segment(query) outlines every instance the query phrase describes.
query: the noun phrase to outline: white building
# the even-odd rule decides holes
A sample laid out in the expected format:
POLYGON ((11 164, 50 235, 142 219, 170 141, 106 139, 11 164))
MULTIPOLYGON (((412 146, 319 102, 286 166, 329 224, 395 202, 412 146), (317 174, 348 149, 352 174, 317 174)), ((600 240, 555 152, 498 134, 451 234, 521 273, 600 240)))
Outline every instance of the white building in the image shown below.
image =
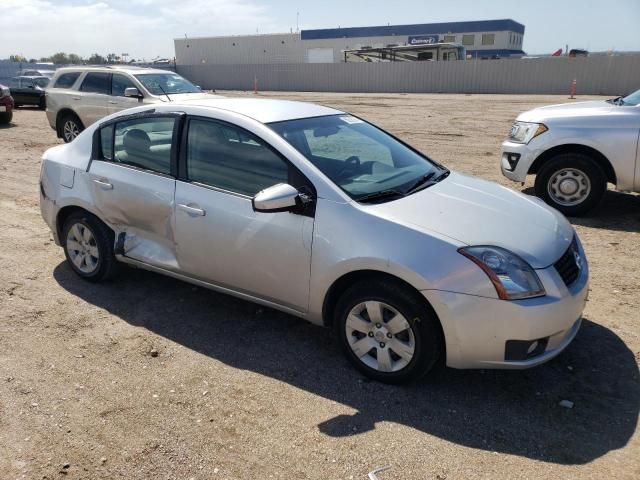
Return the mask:
POLYGON ((343 51, 370 46, 376 48, 392 45, 415 45, 442 42, 458 43, 466 47, 467 55, 476 58, 488 58, 518 56, 525 55, 522 49, 525 26, 511 19, 443 23, 306 30, 296 33, 215 37, 183 38, 175 39, 176 64, 181 65, 208 64, 254 64, 335 63, 344 61, 343 51))

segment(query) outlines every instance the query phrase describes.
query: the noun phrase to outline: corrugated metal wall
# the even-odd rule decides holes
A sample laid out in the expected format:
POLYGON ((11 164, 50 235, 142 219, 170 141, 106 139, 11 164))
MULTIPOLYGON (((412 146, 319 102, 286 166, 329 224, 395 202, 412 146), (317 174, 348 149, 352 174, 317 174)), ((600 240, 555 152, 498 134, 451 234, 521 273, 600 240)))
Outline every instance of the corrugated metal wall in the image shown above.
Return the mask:
POLYGON ((286 91, 367 92, 394 93, 487 93, 510 94, 568 94, 572 80, 577 79, 577 94, 612 95, 625 94, 640 88, 640 56, 596 56, 584 58, 567 58, 515 59, 444 62, 308 64, 248 65, 177 65, 177 72, 206 89, 252 90, 257 77, 259 90, 286 91))

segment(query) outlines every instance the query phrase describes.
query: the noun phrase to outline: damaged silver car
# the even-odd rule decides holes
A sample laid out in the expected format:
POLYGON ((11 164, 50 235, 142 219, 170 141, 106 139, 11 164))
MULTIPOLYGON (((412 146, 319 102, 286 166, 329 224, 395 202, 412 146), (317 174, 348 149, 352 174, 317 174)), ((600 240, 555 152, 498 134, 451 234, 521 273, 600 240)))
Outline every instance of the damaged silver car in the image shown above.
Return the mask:
POLYGON ((368 376, 386 382, 403 382, 429 372, 441 359, 454 368, 526 368, 548 361, 567 347, 579 329, 588 289, 588 266, 579 238, 564 216, 541 202, 500 186, 451 171, 377 127, 348 113, 313 104, 261 99, 200 99, 188 102, 146 106, 117 113, 91 125, 71 143, 52 148, 44 154, 41 172, 41 212, 72 268, 83 280, 100 281, 113 277, 121 264, 133 265, 268 306, 335 329, 349 361, 368 376))

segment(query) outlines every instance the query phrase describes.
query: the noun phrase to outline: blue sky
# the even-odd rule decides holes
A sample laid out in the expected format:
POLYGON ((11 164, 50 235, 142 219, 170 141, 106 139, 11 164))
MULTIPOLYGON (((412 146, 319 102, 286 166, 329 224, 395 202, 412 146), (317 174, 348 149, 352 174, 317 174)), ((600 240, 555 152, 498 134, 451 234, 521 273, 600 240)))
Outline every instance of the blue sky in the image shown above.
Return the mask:
POLYGON ((640 51, 640 0, 554 0, 519 1, 511 0, 470 0, 436 1, 428 0, 378 1, 321 0, 312 2, 286 0, 0 0, 2 11, 2 26, 0 32, 0 59, 16 53, 38 58, 62 51, 88 56, 92 53, 127 53, 136 58, 172 57, 174 37, 264 33, 287 32, 296 27, 296 12, 300 12, 300 29, 473 20, 511 18, 525 25, 524 50, 531 54, 549 53, 568 44, 573 47, 599 51, 611 49, 640 51))

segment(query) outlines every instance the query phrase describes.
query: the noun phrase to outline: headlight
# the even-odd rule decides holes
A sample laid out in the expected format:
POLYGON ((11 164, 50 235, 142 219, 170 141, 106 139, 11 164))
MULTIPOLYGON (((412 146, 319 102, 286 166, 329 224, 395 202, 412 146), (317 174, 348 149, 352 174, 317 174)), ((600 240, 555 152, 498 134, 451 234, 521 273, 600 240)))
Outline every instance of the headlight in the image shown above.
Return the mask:
POLYGON ((10 91, 9 88, 5 87, 0 87, 0 98, 3 98, 10 95, 10 91))
POLYGON ((516 255, 503 248, 491 246, 474 246, 461 248, 458 251, 478 265, 488 276, 496 289, 499 298, 505 300, 512 300, 536 297, 545 295, 545 291, 536 273, 526 262, 516 255))
POLYGON ((527 144, 535 137, 547 131, 548 129, 544 124, 538 123, 533 123, 516 121, 512 126, 509 135, 509 140, 513 142, 527 144))

